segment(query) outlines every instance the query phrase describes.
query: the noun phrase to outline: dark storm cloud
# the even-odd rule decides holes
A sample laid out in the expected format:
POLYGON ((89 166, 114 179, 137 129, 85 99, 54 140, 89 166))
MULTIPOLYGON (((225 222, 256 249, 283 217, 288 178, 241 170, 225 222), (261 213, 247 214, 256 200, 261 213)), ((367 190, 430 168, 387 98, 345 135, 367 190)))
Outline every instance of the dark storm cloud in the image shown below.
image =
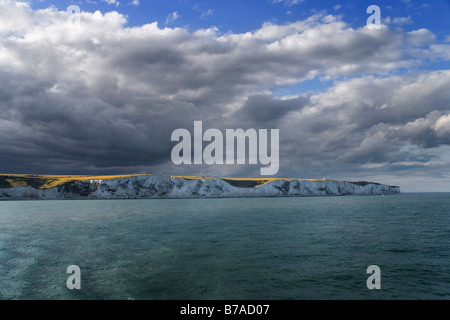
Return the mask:
POLYGON ((261 95, 251 95, 248 99, 236 113, 235 117, 258 124, 266 125, 270 122, 274 122, 286 116, 290 112, 301 109, 308 102, 308 98, 302 97, 285 100, 276 99, 269 95, 261 95))

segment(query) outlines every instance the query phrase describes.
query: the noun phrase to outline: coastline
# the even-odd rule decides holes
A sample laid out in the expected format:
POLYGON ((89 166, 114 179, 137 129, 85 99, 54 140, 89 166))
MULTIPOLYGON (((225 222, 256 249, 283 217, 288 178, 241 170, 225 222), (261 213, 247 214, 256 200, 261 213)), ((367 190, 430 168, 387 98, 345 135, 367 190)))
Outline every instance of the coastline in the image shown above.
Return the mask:
POLYGON ((28 183, 22 176, 18 176, 17 180, 11 180, 11 175, 1 175, 0 177, 9 177, 10 187, 5 188, 5 182, 0 189, 0 200, 31 200, 124 199, 178 199, 201 198, 243 198, 276 197, 336 196, 353 195, 387 195, 401 193, 400 187, 365 181, 344 181, 328 180, 281 178, 276 179, 197 177, 161 175, 152 175, 106 176, 58 176, 60 180, 54 176, 27 175, 29 179, 35 178, 39 183, 28 183))

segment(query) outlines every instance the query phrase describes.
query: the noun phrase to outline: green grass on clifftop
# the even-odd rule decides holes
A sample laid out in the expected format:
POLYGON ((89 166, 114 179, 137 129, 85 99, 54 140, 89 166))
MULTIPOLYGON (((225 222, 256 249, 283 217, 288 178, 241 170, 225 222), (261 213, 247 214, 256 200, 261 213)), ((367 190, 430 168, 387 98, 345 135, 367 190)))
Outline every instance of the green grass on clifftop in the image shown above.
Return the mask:
MULTIPOLYGON (((56 187, 70 183, 89 180, 106 180, 139 176, 146 176, 149 174, 119 175, 101 175, 97 176, 81 175, 48 175, 26 174, 0 174, 0 188, 8 188, 29 186, 38 189, 47 189, 56 187)), ((322 179, 306 179, 284 178, 228 178, 222 177, 216 179, 222 179, 234 187, 249 188, 257 187, 266 183, 279 180, 302 181, 325 181, 322 179)), ((203 180, 216 178, 217 177, 201 176, 171 176, 174 177, 192 180, 202 179, 203 180)), ((357 182, 351 182, 360 185, 365 185, 372 182, 359 181, 357 182)))

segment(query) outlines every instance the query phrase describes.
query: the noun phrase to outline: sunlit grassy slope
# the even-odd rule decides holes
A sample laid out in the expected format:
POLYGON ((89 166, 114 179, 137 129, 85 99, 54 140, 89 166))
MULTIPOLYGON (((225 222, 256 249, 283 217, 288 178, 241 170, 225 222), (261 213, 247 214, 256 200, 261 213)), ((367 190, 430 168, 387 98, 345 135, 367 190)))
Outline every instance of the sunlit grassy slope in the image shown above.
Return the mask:
MULTIPOLYGON (((145 176, 144 174, 128 175, 93 176, 73 175, 46 175, 24 174, 0 174, 0 188, 9 188, 23 186, 30 186, 37 189, 47 189, 74 182, 88 180, 105 180, 138 176, 145 176)), ((297 180, 322 181, 319 179, 313 179, 269 178, 220 178, 237 187, 255 187, 276 180, 297 180)), ((185 179, 212 179, 216 177, 200 176, 172 176, 185 179)))
POLYGON ((0 188, 8 188, 22 186, 30 186, 37 189, 46 189, 56 187, 67 183, 88 180, 106 180, 110 179, 131 177, 140 175, 125 175, 103 176, 93 176, 71 175, 42 175, 26 174, 22 175, 18 174, 0 174, 0 188))
MULTIPOLYGON (((297 180, 318 181, 323 181, 319 179, 305 179, 283 178, 231 178, 221 177, 218 179, 221 179, 236 187, 256 187, 263 184, 273 181, 282 180, 297 180)), ((187 179, 211 179, 216 177, 194 176, 175 176, 177 177, 187 179)))

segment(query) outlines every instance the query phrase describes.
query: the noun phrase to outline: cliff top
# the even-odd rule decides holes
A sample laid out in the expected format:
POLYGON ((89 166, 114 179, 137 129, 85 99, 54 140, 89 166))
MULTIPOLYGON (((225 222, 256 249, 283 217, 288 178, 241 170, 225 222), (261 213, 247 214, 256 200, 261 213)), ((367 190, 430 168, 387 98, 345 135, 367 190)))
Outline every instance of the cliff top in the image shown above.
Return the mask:
MULTIPOLYGON (((147 176, 151 174, 108 175, 100 175, 96 176, 88 175, 49 175, 27 174, 0 174, 0 188, 9 188, 23 186, 29 186, 38 189, 47 189, 74 182, 89 180, 106 180, 139 176, 147 176)), ((312 181, 327 181, 324 179, 310 179, 288 178, 230 178, 222 177, 200 176, 190 176, 168 175, 170 176, 185 179, 193 180, 200 179, 204 180, 209 179, 221 179, 236 187, 242 187, 246 188, 251 187, 255 187, 273 181, 281 180, 312 181)), ((377 184, 379 183, 362 181, 352 182, 363 186, 370 183, 377 184)))

